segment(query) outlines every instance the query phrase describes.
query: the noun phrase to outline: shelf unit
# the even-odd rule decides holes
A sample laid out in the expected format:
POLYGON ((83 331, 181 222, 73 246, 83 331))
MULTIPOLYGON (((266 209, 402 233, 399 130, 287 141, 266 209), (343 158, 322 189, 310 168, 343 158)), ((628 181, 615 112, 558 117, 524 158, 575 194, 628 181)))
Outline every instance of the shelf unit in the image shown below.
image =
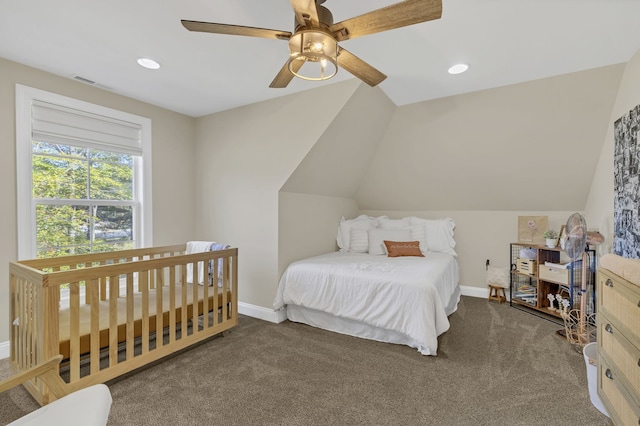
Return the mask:
MULTIPOLYGON (((566 269, 561 269, 545 267, 545 263, 562 264, 570 261, 560 247, 552 248, 542 245, 533 245, 525 243, 510 243, 510 262, 511 266, 510 281, 510 305, 517 308, 522 308, 527 311, 557 322, 562 323, 562 317, 555 304, 555 309, 550 309, 550 302, 546 295, 551 294, 559 294, 570 302, 570 309, 579 307, 582 294, 582 260, 580 259, 571 263, 566 269), (520 253, 522 249, 528 249, 535 252, 535 258, 531 259, 521 258, 520 253)), ((595 250, 587 248, 587 292, 586 315, 595 312, 595 285, 596 261, 595 250)))

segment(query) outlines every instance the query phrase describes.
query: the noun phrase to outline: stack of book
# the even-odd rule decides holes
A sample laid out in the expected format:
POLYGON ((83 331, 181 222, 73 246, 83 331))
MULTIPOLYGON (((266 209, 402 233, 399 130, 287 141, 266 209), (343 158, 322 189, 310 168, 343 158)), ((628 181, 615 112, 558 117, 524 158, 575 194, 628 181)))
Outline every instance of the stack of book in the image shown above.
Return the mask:
POLYGON ((536 305, 537 297, 537 290, 535 286, 532 286, 523 284, 518 286, 515 292, 515 298, 519 299, 528 304, 536 305))

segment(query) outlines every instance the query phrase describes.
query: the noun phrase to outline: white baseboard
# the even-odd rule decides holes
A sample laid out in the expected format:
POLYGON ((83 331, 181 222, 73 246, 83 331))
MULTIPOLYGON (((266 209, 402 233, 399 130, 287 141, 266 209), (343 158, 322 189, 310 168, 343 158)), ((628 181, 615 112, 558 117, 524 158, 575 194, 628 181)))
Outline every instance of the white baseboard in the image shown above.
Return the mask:
POLYGON ((460 287, 462 295, 467 296, 487 299, 489 295, 489 291, 488 288, 478 287, 467 286, 463 286, 461 285, 460 287))
POLYGON ((246 303, 242 302, 238 302, 238 312, 243 315, 245 315, 263 320, 274 323, 280 323, 286 319, 286 310, 284 309, 277 311, 259 306, 246 303))
POLYGON ((11 342, 8 341, 4 342, 0 342, 0 359, 8 358, 10 355, 10 343, 11 342))
MULTIPOLYGON (((488 299, 489 295, 489 289, 487 288, 467 286, 460 286, 462 295, 467 296, 481 298, 488 299)), ((508 301, 510 300, 509 295, 509 288, 505 289, 506 296, 508 301)))

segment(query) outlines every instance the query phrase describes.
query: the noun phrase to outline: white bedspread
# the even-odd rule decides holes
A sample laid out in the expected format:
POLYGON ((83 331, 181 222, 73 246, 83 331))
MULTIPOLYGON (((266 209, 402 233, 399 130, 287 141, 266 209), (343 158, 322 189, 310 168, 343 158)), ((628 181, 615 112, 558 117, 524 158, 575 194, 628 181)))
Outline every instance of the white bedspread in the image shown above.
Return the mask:
POLYGON ((334 252, 295 262, 290 265, 282 276, 274 303, 276 311, 287 305, 296 305, 328 313, 338 317, 359 321, 378 328, 395 331, 409 337, 413 347, 426 355, 435 355, 437 350, 437 337, 449 328, 448 316, 456 310, 460 295, 458 265, 454 256, 442 253, 428 252, 425 257, 400 257, 394 258, 355 253, 334 252))

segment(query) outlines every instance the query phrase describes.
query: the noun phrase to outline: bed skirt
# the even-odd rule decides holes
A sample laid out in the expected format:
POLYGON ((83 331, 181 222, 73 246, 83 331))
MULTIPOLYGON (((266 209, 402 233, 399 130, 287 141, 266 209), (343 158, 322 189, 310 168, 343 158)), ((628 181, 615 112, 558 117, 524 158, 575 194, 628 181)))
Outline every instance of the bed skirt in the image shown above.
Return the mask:
POLYGON ((417 349, 422 355, 435 355, 430 349, 408 336, 397 332, 366 324, 359 321, 338 317, 328 313, 295 305, 287 305, 286 310, 288 319, 293 322, 302 323, 315 327, 342 334, 387 343, 405 345, 417 349))

